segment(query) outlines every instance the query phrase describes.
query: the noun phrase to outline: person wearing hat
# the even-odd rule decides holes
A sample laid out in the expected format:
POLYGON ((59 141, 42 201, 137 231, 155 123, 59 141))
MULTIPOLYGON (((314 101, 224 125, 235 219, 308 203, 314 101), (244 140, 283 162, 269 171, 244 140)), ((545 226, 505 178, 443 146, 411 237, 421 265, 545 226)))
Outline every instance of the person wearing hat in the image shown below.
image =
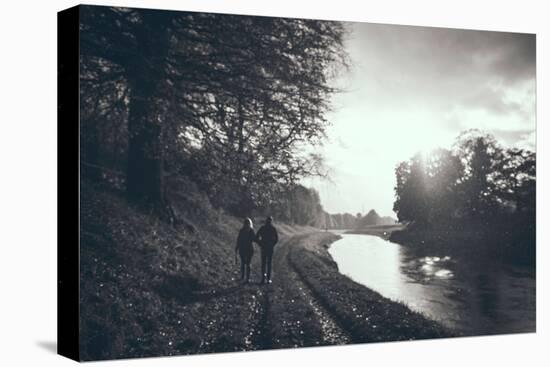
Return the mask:
POLYGON ((278 234, 276 229, 273 225, 273 218, 270 216, 266 218, 265 224, 258 230, 255 240, 260 246, 261 250, 261 266, 262 276, 260 285, 266 282, 271 283, 272 258, 273 257, 274 247, 278 241, 278 234))

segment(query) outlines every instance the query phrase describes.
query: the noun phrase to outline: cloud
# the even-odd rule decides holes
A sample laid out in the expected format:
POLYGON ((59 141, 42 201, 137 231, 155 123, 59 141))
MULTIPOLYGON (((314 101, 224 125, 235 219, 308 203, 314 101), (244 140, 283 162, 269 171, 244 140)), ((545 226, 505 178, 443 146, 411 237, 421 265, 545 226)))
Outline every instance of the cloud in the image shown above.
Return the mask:
POLYGON ((513 101, 507 101, 505 97, 505 92, 501 89, 487 87, 483 87, 473 91, 473 93, 469 95, 465 95, 463 99, 460 103, 467 108, 481 108, 498 115, 504 115, 521 113, 522 107, 520 103, 513 101))
POLYGON ((361 44, 377 52, 376 57, 386 62, 390 61, 403 67, 404 74, 418 74, 440 76, 462 76, 480 73, 491 76, 496 76, 504 81, 512 83, 533 75, 535 70, 535 35, 504 32, 494 32, 440 28, 358 23, 355 27, 355 39, 361 44))
POLYGON ((536 40, 535 35, 531 34, 505 33, 497 33, 489 32, 496 38, 495 42, 495 46, 492 51, 496 56, 490 65, 495 75, 498 75, 508 82, 513 83, 534 77, 536 69, 536 40))
POLYGON ((526 150, 536 151, 536 132, 534 131, 530 131, 532 132, 527 132, 521 135, 520 139, 515 143, 516 148, 528 149, 526 150))
MULTIPOLYGON (((472 90, 478 92, 481 87, 488 91, 493 87, 493 92, 503 89, 514 88, 528 80, 534 81, 535 69, 535 35, 497 32, 374 24, 364 23, 355 23, 348 44, 355 67, 353 90, 367 90, 368 97, 380 103, 393 103, 397 97, 404 104, 422 101, 447 107, 451 101, 460 101, 471 95, 472 90)), ((490 97, 488 108, 499 108, 498 96, 493 93, 490 97)))

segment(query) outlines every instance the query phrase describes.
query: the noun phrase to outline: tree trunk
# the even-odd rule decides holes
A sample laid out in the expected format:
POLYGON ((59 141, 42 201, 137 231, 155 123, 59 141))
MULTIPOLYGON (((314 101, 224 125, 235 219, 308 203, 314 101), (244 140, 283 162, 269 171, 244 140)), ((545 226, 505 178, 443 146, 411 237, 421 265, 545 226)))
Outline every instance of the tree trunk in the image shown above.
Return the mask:
POLYGON ((138 201, 155 203, 163 201, 163 153, 161 141, 162 126, 148 87, 142 85, 138 82, 133 84, 132 96, 130 101, 128 126, 129 138, 127 176, 127 193, 130 198, 138 201))
POLYGON ((85 131, 85 139, 81 139, 84 159, 85 159, 84 166, 86 176, 95 181, 101 180, 100 158, 100 148, 99 129, 97 120, 88 123, 88 127, 85 131))
POLYGON ((162 145, 162 129, 165 117, 164 104, 157 98, 161 97, 161 87, 164 82, 165 74, 165 58, 168 53, 169 43, 168 31, 170 22, 169 17, 163 17, 162 13, 156 12, 143 14, 144 25, 136 36, 140 50, 140 57, 130 61, 128 65, 127 75, 130 88, 130 96, 128 126, 129 143, 128 150, 127 183, 127 195, 133 200, 155 204, 164 202, 163 175, 164 151, 162 145))

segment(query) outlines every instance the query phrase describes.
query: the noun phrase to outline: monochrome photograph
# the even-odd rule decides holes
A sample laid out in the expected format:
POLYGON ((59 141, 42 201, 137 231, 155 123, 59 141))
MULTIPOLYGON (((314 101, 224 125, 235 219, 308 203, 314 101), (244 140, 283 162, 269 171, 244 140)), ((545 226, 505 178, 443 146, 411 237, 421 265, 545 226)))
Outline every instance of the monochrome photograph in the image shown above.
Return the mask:
POLYGON ((313 19, 83 5, 67 10, 77 14, 78 64, 78 121, 63 121, 78 126, 79 201, 78 288, 78 356, 84 361, 312 347, 536 332, 536 34, 313 19))

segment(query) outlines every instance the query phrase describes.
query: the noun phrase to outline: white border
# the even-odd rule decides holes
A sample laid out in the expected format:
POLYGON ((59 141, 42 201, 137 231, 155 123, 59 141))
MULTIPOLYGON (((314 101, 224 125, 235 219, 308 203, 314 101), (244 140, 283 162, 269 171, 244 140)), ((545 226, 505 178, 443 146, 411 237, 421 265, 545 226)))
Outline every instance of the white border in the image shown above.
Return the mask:
MULTIPOLYGON (((0 195, 1 234, 0 271, 1 286, 0 331, 0 364, 6 366, 19 365, 62 366, 74 363, 56 355, 43 346, 55 342, 56 334, 56 50, 56 12, 77 3, 70 1, 5 2, 0 23, 2 110, 0 122, 0 165, 2 176, 0 195)), ((443 364, 447 366, 484 365, 514 366, 523 365, 541 365, 548 362, 548 354, 543 347, 548 336, 548 272, 544 267, 550 266, 547 246, 549 242, 547 223, 548 194, 541 190, 547 181, 548 156, 545 147, 548 142, 548 130, 542 124, 548 117, 548 96, 550 35, 544 2, 527 0, 510 2, 469 0, 451 1, 378 1, 369 3, 355 0, 322 1, 306 0, 276 0, 268 2, 255 0, 213 0, 121 1, 88 2, 92 4, 129 6, 327 19, 537 33, 537 89, 538 217, 537 334, 483 337, 415 342, 390 343, 277 351, 101 362, 105 366, 150 365, 154 362, 158 366, 238 366, 246 365, 279 366, 287 364, 324 366, 339 365, 412 365, 443 364)))

